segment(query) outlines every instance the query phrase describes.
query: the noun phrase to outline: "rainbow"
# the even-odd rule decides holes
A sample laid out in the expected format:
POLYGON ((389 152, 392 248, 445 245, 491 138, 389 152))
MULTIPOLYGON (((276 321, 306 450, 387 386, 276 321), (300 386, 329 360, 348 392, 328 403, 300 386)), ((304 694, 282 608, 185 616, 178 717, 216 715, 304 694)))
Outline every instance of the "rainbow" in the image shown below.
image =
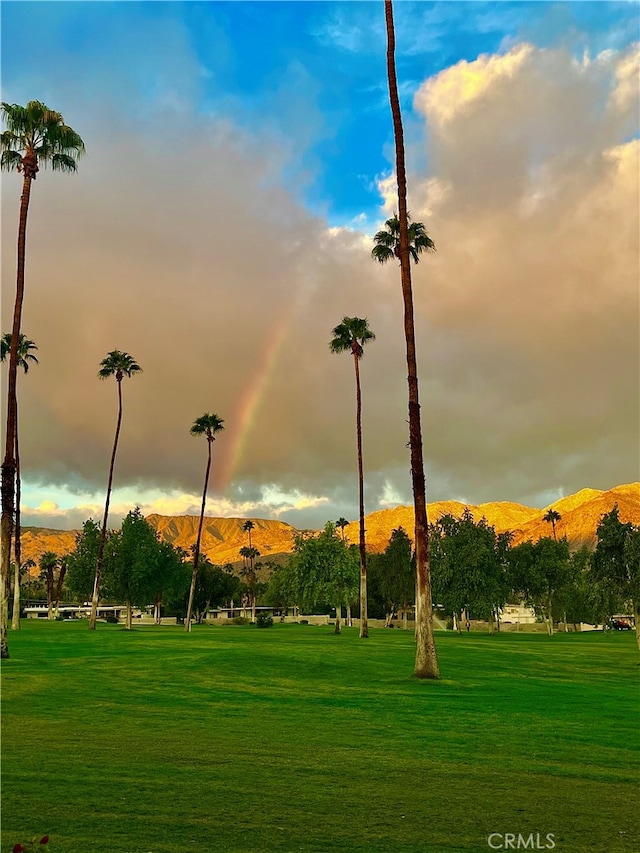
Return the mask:
POLYGON ((286 338, 291 318, 295 310, 295 304, 292 303, 275 324, 267 338, 265 344, 258 360, 258 367, 246 387, 230 420, 234 427, 230 443, 219 476, 219 490, 225 497, 242 457, 255 422, 257 413, 267 390, 270 378, 276 366, 279 353, 286 338))

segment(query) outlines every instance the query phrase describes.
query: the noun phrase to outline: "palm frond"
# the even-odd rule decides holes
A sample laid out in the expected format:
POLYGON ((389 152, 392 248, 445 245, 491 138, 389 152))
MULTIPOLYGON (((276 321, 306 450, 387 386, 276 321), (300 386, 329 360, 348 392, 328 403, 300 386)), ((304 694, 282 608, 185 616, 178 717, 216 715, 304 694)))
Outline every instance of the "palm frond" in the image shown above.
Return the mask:
MULTIPOLYGON (((386 221, 384 229, 376 233, 374 237, 374 246, 371 253, 373 259, 381 263, 385 263, 397 256, 400 242, 400 225, 398 217, 394 216, 386 221)), ((416 264, 419 260, 419 254, 424 251, 430 252, 435 251, 435 244, 426 231, 424 224, 419 222, 412 222, 408 213, 408 235, 410 256, 416 264)))
POLYGON ((204 434, 213 437, 218 432, 224 429, 224 420, 220 418, 215 414, 206 413, 195 420, 190 430, 191 435, 196 436, 204 434))
MULTIPOLYGON (((38 363, 38 358, 30 351, 38 349, 37 345, 32 341, 26 338, 24 334, 20 333, 18 341, 18 351, 17 349, 18 364, 26 374, 29 368, 29 362, 38 363)), ((4 334, 0 340, 0 362, 4 362, 9 357, 12 339, 12 333, 9 332, 4 334)))
POLYGON ((372 250, 372 257, 380 263, 385 263, 394 258, 395 254, 393 249, 383 244, 378 244, 372 250))
POLYGON ((50 159, 50 161, 46 160, 44 162, 45 167, 48 161, 51 163, 51 167, 53 171, 60 171, 68 173, 72 173, 77 171, 77 165, 75 159, 68 154, 54 153, 50 159))
POLYGON ((105 379, 113 375, 120 374, 130 376, 142 371, 142 369, 132 356, 125 352, 115 350, 110 352, 100 364, 100 369, 98 373, 99 378, 105 379))
POLYGON ((338 354, 347 351, 355 354, 360 358, 363 354, 363 345, 370 341, 375 339, 375 335, 368 326, 368 322, 366 318, 351 317, 344 317, 342 322, 332 330, 333 337, 329 344, 331 352, 338 354))
POLYGON ((376 233, 374 237, 374 241, 377 245, 392 248, 396 245, 397 237, 393 232, 389 230, 383 230, 376 233))
POLYGON ((22 156, 18 151, 7 149, 3 149, 0 160, 0 168, 4 171, 11 171, 20 169, 22 161, 22 156))
MULTIPOLYGON (((7 129, 2 135, 2 149, 25 152, 34 155, 39 163, 45 166, 49 164, 55 171, 76 172, 76 162, 85 152, 84 142, 76 131, 65 123, 62 114, 49 108, 40 101, 31 101, 25 106, 3 102, 0 107, 0 111, 7 129)), ((11 168, 16 166, 15 157, 7 158, 6 166, 3 158, 3 168, 11 168)))

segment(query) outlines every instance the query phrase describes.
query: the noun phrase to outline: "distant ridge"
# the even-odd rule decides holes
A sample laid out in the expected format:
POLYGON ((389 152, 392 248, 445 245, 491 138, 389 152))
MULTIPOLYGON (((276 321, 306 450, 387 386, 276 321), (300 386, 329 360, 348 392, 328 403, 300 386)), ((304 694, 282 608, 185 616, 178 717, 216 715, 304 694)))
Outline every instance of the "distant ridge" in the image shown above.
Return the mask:
MULTIPOLYGON (((455 501, 435 502, 428 505, 429 521, 434 522, 444 515, 449 514, 459 518, 467 507, 477 521, 484 517, 497 533, 509 531, 513 533, 513 545, 530 540, 535 542, 544 537, 553 535, 551 525, 542 519, 549 509, 555 509, 562 517, 556 524, 556 534, 558 538, 565 536, 573 548, 585 544, 595 548, 597 526, 603 514, 609 513, 617 503, 621 521, 640 525, 640 483, 631 483, 605 491, 584 489, 575 494, 561 499, 542 509, 534 509, 512 502, 495 502, 478 505, 468 505, 455 501)), ((414 516, 412 507, 400 506, 394 509, 375 512, 366 518, 368 549, 379 552, 385 548, 392 529, 403 526, 409 535, 413 536, 414 516)), ((358 522, 352 522, 345 530, 350 542, 358 542, 358 522)))
MULTIPOLYGON (((248 544, 248 534, 243 528, 247 518, 215 518, 205 517, 202 532, 201 551, 213 562, 223 564, 240 560, 239 549, 248 544)), ((296 529, 284 522, 272 520, 252 519, 254 526, 251 532, 252 546, 260 551, 260 559, 265 560, 278 553, 288 553, 292 551, 296 529)), ((199 520, 199 516, 188 516, 170 517, 153 514, 146 519, 163 538, 175 546, 180 547, 189 552, 196 539, 199 520)))
MULTIPOLYGON (((503 501, 469 505, 456 501, 432 502, 428 507, 430 523, 436 521, 447 513, 459 518, 467 506, 477 521, 484 517, 498 533, 512 530, 514 544, 529 540, 534 541, 552 534, 551 526, 542 519, 550 508, 561 514, 561 520, 555 524, 557 537, 566 536, 572 547, 584 544, 594 547, 599 519, 617 504, 621 521, 640 525, 640 483, 636 482, 604 491, 585 488, 575 494, 558 500, 543 509, 530 508, 517 503, 503 501)), ((247 534, 242 528, 247 518, 204 518, 202 551, 212 562, 220 564, 240 561, 239 549, 248 543, 247 534)), ((394 509, 377 510, 366 517, 367 549, 377 553, 385 549, 393 529, 402 526, 413 537, 414 520, 413 507, 399 506, 394 509)), ((253 518, 252 543, 260 552, 262 560, 291 552, 297 530, 286 522, 253 518)), ((32 559, 37 561, 46 550, 62 555, 74 550, 77 531, 56 530, 49 528, 25 527, 22 533, 23 560, 32 559)), ((165 516, 153 514, 146 518, 164 539, 188 552, 195 541, 199 518, 195 516, 165 516)), ((358 540, 358 522, 353 520, 345 529, 346 539, 355 544, 358 540)))

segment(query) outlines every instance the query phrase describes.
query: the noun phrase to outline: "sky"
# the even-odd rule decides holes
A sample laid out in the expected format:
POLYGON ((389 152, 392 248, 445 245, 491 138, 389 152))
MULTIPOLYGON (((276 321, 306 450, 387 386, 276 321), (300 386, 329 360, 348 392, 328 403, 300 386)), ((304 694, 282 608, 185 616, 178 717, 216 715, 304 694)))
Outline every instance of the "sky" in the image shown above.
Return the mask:
MULTIPOLYGON (((206 515, 273 518, 311 529, 358 512, 354 371, 351 356, 330 354, 331 330, 346 316, 366 317, 376 336, 361 360, 366 512, 411 503, 405 348, 399 268, 371 261, 372 236, 397 209, 393 141, 386 77, 384 4, 374 2, 16 2, 1 2, 1 100, 23 104, 34 98, 59 111, 84 140, 87 152, 74 176, 41 170, 33 187, 29 212, 23 332, 38 345, 39 363, 19 378, 23 524, 70 530, 102 514, 117 411, 116 382, 97 379, 99 363, 114 348, 132 354, 144 372, 123 381, 124 412, 110 513, 113 526, 136 504, 147 514, 198 514, 207 454, 206 441, 188 432, 196 417, 215 412, 225 423, 215 442, 206 515)), ((640 479, 639 272, 639 11, 637 3, 445 2, 396 2, 397 67, 405 130, 410 212, 425 225, 438 250, 412 269, 428 500, 511 501, 541 507, 583 488, 606 489, 640 479)), ((22 178, 2 175, 2 332, 10 329, 14 295, 16 229, 22 178)))

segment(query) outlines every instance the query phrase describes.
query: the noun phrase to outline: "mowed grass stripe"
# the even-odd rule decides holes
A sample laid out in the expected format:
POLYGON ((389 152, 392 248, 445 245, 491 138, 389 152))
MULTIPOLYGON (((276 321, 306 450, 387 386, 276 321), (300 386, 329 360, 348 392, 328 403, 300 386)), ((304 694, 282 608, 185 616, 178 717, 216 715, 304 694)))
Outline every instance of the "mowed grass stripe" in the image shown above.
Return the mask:
POLYGON ((486 851, 489 832, 554 833, 558 851, 634 851, 640 848, 635 825, 638 745, 637 652, 632 636, 581 635, 437 635, 443 680, 433 684, 412 679, 413 638, 404 631, 377 631, 365 642, 353 630, 335 638, 331 628, 275 625, 272 629, 200 627, 188 635, 178 628, 141 627, 129 633, 119 627, 102 625, 92 634, 83 623, 32 623, 10 637, 12 657, 3 668, 3 850, 39 832, 51 834, 51 851, 124 851, 231 850, 486 851))

